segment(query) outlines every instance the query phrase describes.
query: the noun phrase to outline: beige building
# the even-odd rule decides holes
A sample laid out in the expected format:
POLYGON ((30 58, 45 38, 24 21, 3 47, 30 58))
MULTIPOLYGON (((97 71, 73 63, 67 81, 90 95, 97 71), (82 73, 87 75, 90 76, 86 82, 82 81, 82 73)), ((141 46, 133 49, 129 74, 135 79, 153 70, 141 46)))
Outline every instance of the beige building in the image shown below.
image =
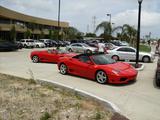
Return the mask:
MULTIPOLYGON (((58 29, 58 23, 57 21, 45 19, 31 16, 16 12, 17 11, 10 10, 1 6, 0 7, 0 39, 11 39, 10 34, 11 29, 13 29, 13 25, 14 26, 16 33, 16 37, 17 39, 21 39, 25 37, 25 35, 26 31, 30 31, 35 38, 38 38, 42 33, 44 37, 47 37, 49 34, 49 30, 54 30, 58 29)), ((67 22, 60 22, 61 29, 62 28, 64 28, 69 27, 69 23, 67 22)))

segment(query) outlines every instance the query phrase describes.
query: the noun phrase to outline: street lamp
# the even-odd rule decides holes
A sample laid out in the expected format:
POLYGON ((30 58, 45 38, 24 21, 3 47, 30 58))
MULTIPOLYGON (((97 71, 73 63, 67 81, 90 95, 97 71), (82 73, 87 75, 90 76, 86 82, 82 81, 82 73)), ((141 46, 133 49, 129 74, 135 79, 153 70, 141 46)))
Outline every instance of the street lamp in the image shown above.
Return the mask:
MULTIPOLYGON (((109 21, 110 29, 111 27, 110 32, 109 34, 111 38, 111 31, 112 27, 111 18, 111 14, 105 14, 110 17, 109 21)), ((110 38, 109 38, 110 40, 112 39, 110 38)))
POLYGON ((141 16, 141 5, 143 0, 138 0, 139 5, 138 18, 138 24, 137 37, 137 45, 136 58, 136 66, 135 64, 136 68, 138 68, 139 54, 139 49, 140 35, 140 30, 141 16))
POLYGON ((109 21, 111 25, 111 14, 105 14, 110 17, 109 21))
POLYGON ((59 45, 60 35, 60 12, 61 4, 61 0, 59 0, 58 7, 58 38, 57 43, 58 41, 57 49, 59 49, 59 45))

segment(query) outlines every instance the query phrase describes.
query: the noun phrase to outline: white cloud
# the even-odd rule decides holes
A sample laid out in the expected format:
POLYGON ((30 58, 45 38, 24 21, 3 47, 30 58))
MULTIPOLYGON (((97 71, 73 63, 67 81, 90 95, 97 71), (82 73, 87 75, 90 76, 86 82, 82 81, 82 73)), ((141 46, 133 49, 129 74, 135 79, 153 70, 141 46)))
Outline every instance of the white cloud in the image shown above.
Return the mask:
MULTIPOLYGON (((138 11, 136 10, 126 10, 125 12, 119 13, 113 17, 113 22, 114 22, 118 25, 128 24, 132 25, 137 26, 138 18, 138 11)), ((151 26, 153 27, 159 25, 160 25, 160 13, 153 12, 143 11, 142 12, 141 19, 141 23, 142 27, 151 27, 151 26)))
MULTIPOLYGON (((93 21, 92 19, 95 15, 97 19, 96 22, 97 24, 105 20, 109 20, 109 17, 106 16, 107 12, 112 14, 112 22, 114 22, 116 26, 119 25, 128 24, 137 26, 138 4, 137 0, 61 0, 61 20, 65 21, 69 21, 71 26, 75 26, 76 27, 80 30, 84 32, 86 32, 88 23, 90 26, 90 31, 92 31, 93 21)), ((55 20, 57 19, 58 5, 58 0, 0 0, 0 5, 1 5, 10 9, 20 12, 34 16, 46 18, 55 20)), ((146 28, 149 31, 156 31, 156 33, 158 29, 157 26, 160 26, 160 16, 159 11, 160 13, 159 5, 160 7, 160 1, 158 0, 143 0, 142 7, 142 29, 146 28)))

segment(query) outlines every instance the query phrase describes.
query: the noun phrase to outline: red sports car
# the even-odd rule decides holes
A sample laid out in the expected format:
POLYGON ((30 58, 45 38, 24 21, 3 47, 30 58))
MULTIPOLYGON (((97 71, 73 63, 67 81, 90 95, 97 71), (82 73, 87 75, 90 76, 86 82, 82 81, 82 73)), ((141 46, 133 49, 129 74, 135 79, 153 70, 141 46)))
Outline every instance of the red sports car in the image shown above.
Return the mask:
POLYGON ((63 50, 59 49, 61 50, 51 49, 47 49, 49 50, 37 51, 32 51, 30 55, 31 60, 35 63, 42 62, 44 62, 57 63, 60 57, 65 57, 63 56, 71 57, 77 54, 73 53, 69 53, 68 51, 63 50))
POLYGON ((68 73, 71 74, 79 76, 84 77, 95 80, 99 83, 101 84, 108 83, 113 83, 117 84, 122 83, 127 83, 127 82, 136 80, 137 75, 138 73, 130 64, 122 62, 116 62, 112 59, 108 57, 104 54, 94 54, 90 55, 84 54, 80 54, 69 58, 70 57, 64 57, 59 59, 58 66, 60 73, 64 75, 68 73))

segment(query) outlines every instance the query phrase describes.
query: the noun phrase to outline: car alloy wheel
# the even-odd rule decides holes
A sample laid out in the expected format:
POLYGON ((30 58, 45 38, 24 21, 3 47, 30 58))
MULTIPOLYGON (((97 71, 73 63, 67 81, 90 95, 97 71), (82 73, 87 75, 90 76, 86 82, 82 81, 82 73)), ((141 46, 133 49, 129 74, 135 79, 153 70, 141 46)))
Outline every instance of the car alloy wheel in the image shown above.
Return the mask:
POLYGON ((65 64, 61 64, 60 67, 60 73, 64 75, 67 74, 67 66, 65 64))
POLYGON ((148 56, 144 56, 143 58, 143 62, 147 63, 150 62, 150 58, 148 56))
POLYGON ((34 56, 33 55, 32 60, 34 63, 38 63, 39 61, 39 57, 38 56, 34 56))
POLYGON ((102 84, 106 83, 108 79, 106 73, 103 71, 98 71, 96 75, 96 79, 98 83, 102 84))

